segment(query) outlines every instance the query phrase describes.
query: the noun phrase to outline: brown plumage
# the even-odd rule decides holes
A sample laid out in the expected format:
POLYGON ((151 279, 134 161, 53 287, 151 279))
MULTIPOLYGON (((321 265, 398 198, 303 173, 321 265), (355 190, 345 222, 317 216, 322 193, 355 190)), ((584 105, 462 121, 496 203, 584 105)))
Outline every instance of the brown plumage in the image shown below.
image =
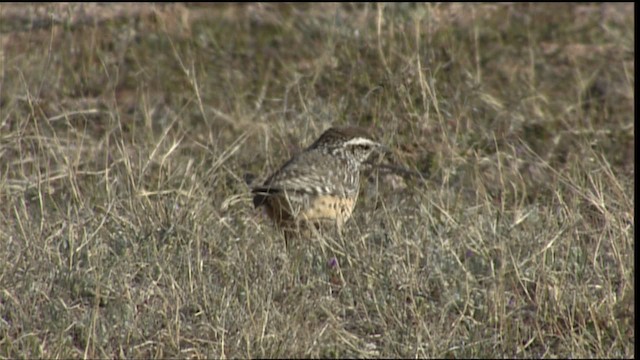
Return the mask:
POLYGON ((267 214, 279 228, 283 229, 287 237, 308 225, 336 224, 339 230, 350 217, 357 200, 359 188, 359 174, 362 163, 376 150, 384 147, 373 140, 366 130, 356 127, 335 127, 327 130, 310 146, 290 159, 275 172, 262 185, 251 189, 254 195, 253 202, 255 207, 264 206, 267 214))

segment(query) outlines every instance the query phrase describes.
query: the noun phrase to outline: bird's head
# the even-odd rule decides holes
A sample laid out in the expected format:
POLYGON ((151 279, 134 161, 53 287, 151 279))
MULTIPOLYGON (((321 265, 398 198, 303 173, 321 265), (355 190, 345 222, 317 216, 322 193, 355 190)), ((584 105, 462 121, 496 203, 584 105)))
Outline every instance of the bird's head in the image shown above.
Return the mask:
POLYGON ((353 161, 359 166, 370 157, 372 153, 379 151, 388 151, 387 147, 376 141, 372 137, 369 132, 362 128, 356 127, 334 127, 325 131, 310 148, 320 148, 336 156, 353 161))

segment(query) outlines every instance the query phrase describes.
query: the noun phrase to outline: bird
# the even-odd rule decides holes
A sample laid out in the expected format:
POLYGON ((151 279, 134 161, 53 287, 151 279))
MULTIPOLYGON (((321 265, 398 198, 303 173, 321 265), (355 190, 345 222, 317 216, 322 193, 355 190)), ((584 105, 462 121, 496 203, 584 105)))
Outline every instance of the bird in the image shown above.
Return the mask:
POLYGON ((285 235, 285 241, 311 226, 317 229, 333 224, 341 234, 345 222, 352 216, 359 192, 359 176, 364 163, 376 151, 388 151, 387 147, 373 139, 369 132, 362 127, 349 126, 345 127, 332 127, 325 131, 309 146, 283 164, 279 169, 269 176, 263 184, 252 188, 254 208, 264 207, 266 214, 285 235))

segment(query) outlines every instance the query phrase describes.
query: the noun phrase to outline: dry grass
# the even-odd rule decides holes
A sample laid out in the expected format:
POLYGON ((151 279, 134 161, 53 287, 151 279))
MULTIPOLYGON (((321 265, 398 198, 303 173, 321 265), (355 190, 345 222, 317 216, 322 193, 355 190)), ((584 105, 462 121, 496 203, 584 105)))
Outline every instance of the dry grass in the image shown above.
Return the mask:
POLYGON ((634 357, 634 18, 631 4, 387 5, 137 5, 127 8, 93 5, 1 5, 0 10, 0 326, 0 358, 333 357, 634 357), (367 176, 355 214, 342 238, 299 243, 287 253, 282 238, 252 206, 245 179, 249 173, 262 177, 332 124, 354 124, 378 129, 382 141, 394 149, 395 164, 422 173, 419 179, 373 171, 367 176))

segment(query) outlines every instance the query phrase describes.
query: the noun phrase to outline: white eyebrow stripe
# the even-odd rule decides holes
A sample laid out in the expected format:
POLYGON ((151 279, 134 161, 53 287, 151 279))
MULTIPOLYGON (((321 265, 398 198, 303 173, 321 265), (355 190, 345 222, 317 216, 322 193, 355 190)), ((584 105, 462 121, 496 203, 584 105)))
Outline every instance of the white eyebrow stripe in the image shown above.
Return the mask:
POLYGON ((360 137, 357 137, 346 142, 345 145, 376 145, 378 144, 368 139, 360 137))

